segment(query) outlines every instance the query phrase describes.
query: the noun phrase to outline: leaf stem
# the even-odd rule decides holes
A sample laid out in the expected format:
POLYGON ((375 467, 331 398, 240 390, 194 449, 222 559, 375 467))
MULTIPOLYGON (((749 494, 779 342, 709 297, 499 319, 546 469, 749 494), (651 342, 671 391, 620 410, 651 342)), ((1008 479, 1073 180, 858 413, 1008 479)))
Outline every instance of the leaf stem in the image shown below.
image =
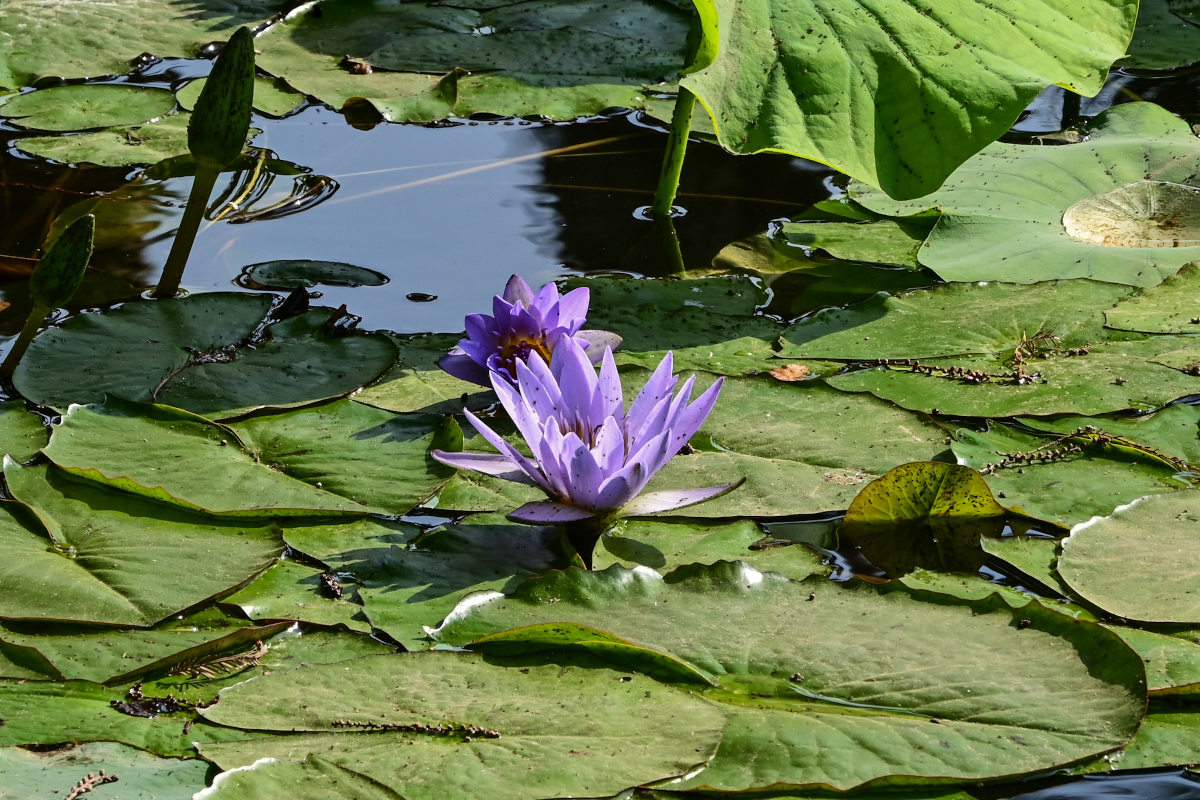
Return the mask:
POLYGON ((196 171, 186 207, 159 283, 152 296, 156 298, 172 297, 177 294, 186 264, 210 196, 221 170, 218 165, 196 160, 196 171))
POLYGON ((666 150, 653 202, 649 212, 655 218, 668 217, 677 194, 690 131, 696 98, 692 92, 680 85, 674 108, 666 150))
POLYGON ((11 378, 18 364, 52 309, 46 305, 35 304, 31 310, 23 327, 0 367, 0 377, 11 378))

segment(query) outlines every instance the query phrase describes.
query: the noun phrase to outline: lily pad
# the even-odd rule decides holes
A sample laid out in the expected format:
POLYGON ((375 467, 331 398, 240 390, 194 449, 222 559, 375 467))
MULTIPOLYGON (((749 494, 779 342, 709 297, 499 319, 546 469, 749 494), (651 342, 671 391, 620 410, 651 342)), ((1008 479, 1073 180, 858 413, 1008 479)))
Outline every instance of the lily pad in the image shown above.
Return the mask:
POLYGON ((439 624, 465 596, 478 591, 510 590, 524 580, 570 564, 571 549, 563 544, 561 531, 551 528, 533 528, 494 517, 474 516, 417 537, 412 528, 366 520, 347 524, 288 528, 286 539, 290 546, 329 565, 349 582, 354 581, 363 604, 361 610, 373 625, 414 651, 430 646, 424 628, 439 624))
POLYGON ((1065 351, 1026 363, 1024 379, 1007 357, 968 357, 929 359, 915 363, 886 365, 844 373, 827 379, 829 384, 844 391, 866 391, 910 410, 959 416, 998 417, 1017 415, 1078 414, 1091 415, 1134 409, 1149 411, 1200 390, 1200 379, 1156 362, 1158 357, 1189 341, 1179 337, 1157 337, 1151 340, 1106 342, 1075 352, 1065 351))
POLYGON ((1120 68, 1167 70, 1192 64, 1200 58, 1200 21, 1191 25, 1176 9, 1180 5, 1170 0, 1140 0, 1137 22, 1129 48, 1129 55, 1116 63, 1120 68))
POLYGON ((299 287, 311 287, 319 285, 344 286, 379 286, 388 282, 387 276, 377 271, 341 262, 306 260, 273 261, 254 264, 244 268, 238 279, 239 284, 254 289, 290 290, 299 287))
POLYGON ((296 800, 325 800, 330 797, 352 797, 358 800, 406 800, 402 796, 378 782, 361 774, 313 755, 299 762, 283 762, 270 759, 261 759, 248 766, 235 768, 215 777, 210 788, 203 793, 204 800, 272 800, 284 796, 296 800))
POLYGON ((722 560, 741 560, 760 570, 771 570, 795 579, 802 579, 810 575, 828 573, 828 568, 815 551, 801 545, 765 536, 760 528, 749 520, 726 523, 638 519, 622 521, 619 527, 603 533, 593 556, 593 569, 602 569, 617 563, 628 568, 640 565, 665 573, 687 563, 711 563, 722 560))
POLYGON ((1022 419, 1019 429, 992 421, 986 430, 958 429, 951 447, 962 464, 988 472, 986 482, 1003 502, 1036 517, 1064 526, 1110 514, 1115 507, 1145 495, 1177 491, 1191 485, 1181 473, 1188 471, 1187 464, 1200 464, 1200 407, 1177 403, 1151 415, 1121 418, 1065 417, 1054 420, 1022 419), (1004 461, 1003 453, 1034 453, 1029 460, 1010 457, 1007 466, 988 468, 1004 461), (1046 452, 1061 449, 1057 456, 1046 452))
POLYGON ((726 562, 711 567, 685 566, 662 579, 648 570, 625 571, 616 566, 597 574, 571 570, 526 583, 512 596, 475 604, 439 633, 443 642, 467 645, 491 634, 549 620, 588 625, 693 664, 721 686, 704 692, 729 718, 719 751, 709 766, 673 789, 708 788, 742 792, 755 787, 826 785, 843 790, 890 775, 967 779, 1008 775, 1040 769, 1121 745, 1141 718, 1145 692, 1141 662, 1110 632, 1042 609, 1035 602, 1017 612, 995 598, 976 603, 918 601, 901 589, 835 585, 820 577, 799 582, 726 562), (726 622, 733 614, 740 622, 732 628, 726 622), (888 647, 867 646, 883 640, 888 647))
POLYGON ((1067 209, 1063 216, 1063 226, 1069 236, 1084 241, 1115 247, 1190 247, 1200 245, 1200 188, 1166 181, 1140 180, 1099 195, 1084 198, 1067 209))
MULTIPOLYGON (((874 212, 889 216, 919 213, 935 207, 943 213, 918 253, 918 261, 948 281, 998 280, 1027 283, 1051 279, 1084 277, 1115 283, 1146 287, 1156 285, 1185 263, 1200 257, 1200 246, 1187 245, 1189 233, 1178 247, 1112 246, 1072 236, 1064 225, 1064 214, 1083 201, 1097 206, 1114 191, 1137 192, 1149 182, 1195 186, 1200 166, 1200 144, 1186 123, 1150 102, 1115 105, 1093 120, 1089 138, 1081 143, 1052 147, 995 143, 958 169, 940 190, 915 200, 900 203, 861 185, 851 186, 851 197, 874 212)), ((1128 209, 1120 211, 1120 218, 1128 221, 1128 209)), ((1116 224, 1110 204, 1109 223, 1116 224)))
POLYGON ((1105 313, 1106 325, 1111 328, 1150 333, 1168 333, 1187 334, 1200 333, 1200 262, 1192 262, 1185 265, 1174 275, 1168 277, 1158 286, 1148 288, 1137 295, 1119 301, 1114 308, 1105 313))
POLYGON ((266 568, 283 549, 279 533, 273 526, 224 524, 161 507, 135 497, 72 481, 51 467, 23 467, 7 460, 4 471, 9 490, 35 517, 10 506, 3 511, 3 562, 7 565, 0 594, 0 617, 144 627, 228 592, 266 568))
POLYGON ((338 575, 319 568, 308 567, 291 560, 282 559, 265 571, 246 587, 223 599, 223 603, 237 606, 248 618, 256 620, 292 620, 325 626, 342 626, 350 630, 369 633, 373 628, 363 614, 362 602, 357 602, 356 592, 349 576, 345 576, 348 585, 344 585, 338 575), (331 576, 337 583, 328 583, 325 576, 331 576))
MULTIPOLYGON (((209 764, 199 759, 180 760, 159 758, 127 745, 110 742, 97 742, 43 752, 13 747, 0 748, 0 773, 5 776, 5 792, 11 797, 51 797, 71 790, 73 782, 83 781, 88 775, 104 773, 119 782, 121 792, 128 797, 152 797, 161 800, 191 800, 195 792, 204 786, 209 764)), ((96 797, 102 797, 108 790, 98 784, 96 797)))
POLYGON ((71 403, 101 402, 107 394, 135 401, 153 400, 217 418, 226 418, 263 408, 289 408, 343 395, 378 377, 392 365, 396 352, 385 336, 348 334, 327 325, 333 312, 320 308, 261 328, 274 299, 257 294, 209 293, 178 299, 131 302, 109 313, 80 315, 37 336, 13 377, 24 397, 64 410, 71 403))
POLYGON ((918 270, 917 252, 921 244, 925 240, 939 215, 935 211, 927 214, 896 218, 884 218, 873 215, 871 220, 851 222, 798 220, 784 223, 779 231, 789 244, 804 248, 818 248, 839 259, 900 266, 918 270))
POLYGON ((399 362, 381 378, 355 394, 354 400, 398 413, 419 412, 428 413, 454 413, 466 408, 476 411, 496 403, 497 399, 490 389, 486 390, 450 375, 437 366, 437 361, 459 342, 462 337, 456 334, 421 334, 408 336, 393 335, 392 339, 399 353, 399 362))
POLYGON ((681 67, 690 14, 684 4, 649 0, 611 4, 589 1, 566 4, 540 0, 512 4, 474 3, 469 6, 448 6, 434 2, 364 5, 353 0, 325 0, 318 12, 307 8, 270 27, 257 40, 259 67, 336 108, 366 101, 388 121, 428 121, 483 112, 516 116, 533 114, 565 120, 613 107, 637 107, 647 100, 643 85, 673 80, 681 67))
POLYGON ((1194 545, 1194 536, 1200 517, 1200 491, 1184 491, 1144 498, 1119 508, 1109 517, 1097 518, 1074 527, 1070 537, 1063 542, 1063 552, 1058 564, 1058 572, 1071 588, 1089 602, 1119 617, 1152 622, 1200 623, 1200 563, 1194 545), (1143 551, 1154 553, 1154 558, 1130 558, 1130 554, 1143 551))
POLYGON ((298 763, 313 754, 381 782, 410 800, 487 797, 493 800, 563 796, 609 796, 630 786, 682 775, 710 758, 721 736, 722 714, 699 698, 641 676, 599 668, 587 669, 557 665, 513 667, 490 665, 478 657, 447 652, 362 658, 325 667, 316 666, 262 678, 222 691, 221 701, 203 712, 212 721, 253 731, 275 731, 289 735, 256 738, 227 746, 201 745, 203 755, 225 769, 250 764, 263 756, 298 763), (686 718, 690 735, 679 736, 677 721, 686 718), (347 687, 370 687, 369 691, 347 693, 347 687))
POLYGON ((66 136, 23 137, 15 141, 16 148, 29 155, 69 164, 91 164, 110 167, 147 166, 188 152, 187 137, 188 114, 176 114, 157 121, 131 128, 109 129, 66 136))
POLYGON ((169 90, 125 84, 118 84, 56 86, 13 96, 0 106, 0 116, 9 118, 11 123, 27 129, 62 132, 90 130, 99 128, 137 126, 170 114, 176 107, 174 96, 169 90))
POLYGON ((980 474, 966 467, 938 462, 917 462, 898 466, 866 486, 852 502, 838 533, 843 544, 853 544, 873 565, 883 569, 890 577, 898 577, 920 567, 947 572, 975 572, 983 565, 987 555, 980 547, 980 536, 1000 536, 1006 523, 1007 510, 997 503, 980 474))
POLYGON ((25 404, 19 400, 0 403, 0 455, 8 454, 20 462, 29 461, 48 441, 48 431, 41 418, 25 410, 25 404))
POLYGON ((1102 311, 1131 293, 1128 288, 1092 281, 1051 281, 1030 285, 1000 283, 978 284, 950 284, 894 297, 884 293, 846 308, 821 311, 794 324, 785 332, 779 356, 789 358, 817 358, 846 360, 915 359, 968 354, 1013 354, 1016 347, 1045 331, 1054 337, 1046 342, 1033 341, 1027 356, 1046 351, 1080 347, 1105 339, 1102 311))
POLYGON ((74 78, 128 73, 138 55, 146 51, 156 57, 194 57, 208 42, 225 40, 239 25, 256 25, 271 18, 278 10, 274 0, 221 0, 186 13, 174 0, 129 0, 118 6, 81 2, 58 4, 50 14, 41 0, 13 0, 6 2, 4 18, 0 22, 0 87, 14 89, 33 84, 37 78, 51 76, 74 78))
POLYGON ((84 477, 171 504, 214 514, 241 516, 353 516, 372 512, 402 514, 433 493, 451 472, 426 455, 436 437, 436 418, 402 417, 347 400, 283 414, 253 418, 228 428, 170 407, 110 402, 105 405, 73 406, 58 425, 45 452, 59 466, 84 477), (153 452, 147 452, 146 441, 154 442, 153 452))
POLYGON ((706 0, 698 4, 713 62, 681 79, 712 114, 721 145, 739 154, 778 149, 825 163, 898 197, 915 197, 935 189, 961 162, 1006 131, 1026 105, 1047 85, 1060 83, 1088 97, 1100 91, 1111 62, 1123 56, 1136 18, 1134 2, 1083 2, 1068 9, 1052 3, 959 1, 940 5, 935 14, 903 3, 872 4, 847 0, 706 0))

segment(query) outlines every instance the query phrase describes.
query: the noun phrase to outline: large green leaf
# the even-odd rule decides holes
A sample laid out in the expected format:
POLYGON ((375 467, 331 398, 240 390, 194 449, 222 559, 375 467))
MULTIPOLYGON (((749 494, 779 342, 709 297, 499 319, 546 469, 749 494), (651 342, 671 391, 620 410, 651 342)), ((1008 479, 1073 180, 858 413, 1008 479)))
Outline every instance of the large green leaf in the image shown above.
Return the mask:
POLYGON ((187 153, 187 114, 176 114, 159 120, 131 128, 109 129, 78 134, 67 137, 59 136, 22 137, 14 143, 18 149, 30 155, 69 164, 93 164, 113 167, 146 166, 187 153))
POLYGON ((710 758, 721 736, 722 716, 711 704, 641 676, 599 668, 585 669, 553 665, 512 667, 490 665, 477 657, 445 652, 356 659, 327 667, 313 667, 261 678, 221 692, 221 702, 203 711, 208 719, 247 730, 285 732, 291 735, 258 738, 227 746, 202 746, 203 755, 226 769, 269 757, 298 763, 313 754, 379 781, 410 800, 457 798, 521 799, 533 797, 608 796, 630 786, 680 776, 710 758), (687 735, 680 735, 680 722, 685 720, 687 735))
POLYGON ((90 485, 69 480, 59 471, 44 466, 23 468, 8 460, 4 470, 7 486, 18 501, 36 514, 36 523, 16 509, 3 511, 2 563, 6 566, 0 574, 0 617, 146 626, 229 591, 264 569, 283 549, 277 528, 218 523, 90 485))
POLYGON ((130 303, 110 313, 77 316, 60 328, 51 328, 36 338, 13 378, 23 395, 40 403, 64 409, 71 403, 99 402, 108 394, 131 400, 153 400, 218 418, 229 417, 261 408, 286 408, 343 395, 376 378, 392 365, 396 351, 383 335, 346 335, 327 325, 333 312, 319 309, 260 328, 273 300, 269 296, 210 292, 185 298, 130 303))
POLYGON ((225 38, 240 25, 262 23, 278 11, 275 0, 207 0, 201 4, 192 0, 124 0, 119 6, 82 1, 56 4, 50 14, 42 0, 6 0, 0 27, 0 88, 16 89, 32 84, 38 77, 53 76, 73 78, 126 73, 132 68, 135 58, 147 51, 157 57, 194 57, 206 43, 225 38))
POLYGON ((797 322, 784 333, 780 356, 790 358, 816 358, 845 360, 912 359, 973 354, 1003 354, 1010 358, 1018 345, 1042 331, 1050 331, 1055 338, 1046 349, 1077 348, 1105 339, 1102 312, 1130 293, 1130 289, 1096 281, 1047 281, 1031 286, 1005 283, 969 284, 956 283, 894 296, 882 293, 847 308, 822 311, 797 322))
POLYGON ((426 413, 452 413, 461 411, 465 407, 476 411, 496 402, 496 396, 490 391, 450 375, 437 367, 437 361, 456 345, 462 337, 456 334, 431 334, 405 336, 393 335, 392 339, 399 353, 399 362, 381 378, 355 394, 355 400, 398 413, 420 411, 426 413))
POLYGON ((1177 491, 1191 484, 1180 474, 1187 471, 1186 464, 1200 464, 1200 407, 1176 403, 1154 414, 1121 418, 1065 417, 1053 420, 1023 419, 1020 429, 992 422, 986 430, 963 428, 955 432, 952 449, 961 462, 978 470, 988 470, 986 482, 1003 501, 1032 515, 1065 526, 1110 513, 1117 506, 1149 494, 1177 491), (1008 457, 1005 466, 989 470, 989 465, 1005 464, 1005 454, 1032 454, 1029 458, 1008 457))
MULTIPOLYGON (((918 261, 948 281, 998 280, 1029 283, 1051 279, 1083 277, 1136 286, 1153 286, 1200 254, 1200 246, 1167 246, 1168 238, 1153 246, 1100 244, 1093 238, 1108 227, 1095 223, 1070 235, 1064 224, 1064 214, 1082 200, 1097 205, 1109 225, 1140 220, 1143 228, 1182 235, 1185 243, 1198 235, 1176 221, 1155 215, 1170 209, 1135 197, 1144 181, 1193 185, 1200 167, 1200 144, 1186 123, 1154 104, 1132 103, 1112 107, 1096 118, 1085 142, 1055 147, 994 143, 958 169, 940 190, 915 200, 899 203, 860 184, 850 188, 851 197, 877 213, 893 216, 917 213, 936 207, 943 214, 918 253, 918 261), (1127 187, 1128 198, 1109 203, 1104 196, 1127 187)), ((1195 197, 1183 204, 1194 211, 1197 201, 1195 197)))
POLYGON ((42 420, 36 415, 26 411, 24 401, 7 401, 0 404, 0 455, 8 454, 18 461, 27 461, 47 443, 48 432, 42 420))
POLYGON ((372 626, 366 621, 361 603, 356 601, 356 592, 348 576, 331 575, 337 584, 329 583, 330 572, 318 567, 309 567, 292 560, 280 560, 265 571, 246 587, 223 599, 223 603, 235 605, 250 619, 263 620, 295 620, 323 626, 343 626, 354 631, 371 632, 372 626))
POLYGON ((1110 517, 1096 518, 1073 528, 1071 536, 1063 542, 1063 551, 1058 564, 1058 572, 1070 587, 1089 602, 1119 617, 1153 622, 1200 623, 1200 596, 1196 591, 1200 562, 1195 545, 1195 532, 1200 521, 1200 491, 1192 490, 1148 497, 1119 508, 1110 517), (1130 553, 1147 553, 1146 557, 1130 557, 1130 553))
POLYGON ((79 131, 97 128, 139 125, 169 114, 175 107, 175 98, 169 90, 128 85, 100 84, 57 86, 17 95, 0 105, 0 116, 11 118, 15 124, 25 128, 47 131, 79 131))
POLYGON ((412 650, 429 647, 424 627, 438 625, 466 595, 479 591, 510 590, 526 579, 569 564, 572 554, 558 530, 515 524, 496 517, 474 516, 418 537, 411 527, 365 520, 347 524, 289 528, 284 535, 289 546, 325 563, 341 574, 345 584, 354 583, 363 604, 361 609, 372 624, 412 650))
POLYGON ((273 800, 285 796, 293 800, 327 800, 331 797, 350 797, 356 800, 405 800, 402 796, 378 782, 352 770, 324 760, 314 755, 300 762, 284 762, 265 759, 218 775, 213 781, 211 788, 203 794, 204 800, 273 800))
POLYGON ((1137 69, 1171 69, 1192 64, 1200 58, 1200 27, 1189 23, 1172 11, 1173 0, 1140 0, 1137 22, 1129 49, 1129 56, 1119 61, 1117 66, 1137 69))
POLYGON ((452 472, 426 455, 437 438, 438 419, 419 416, 400 417, 353 401, 341 400, 328 404, 275 415, 255 417, 226 427, 173 408, 111 401, 105 405, 73 406, 58 425, 45 452, 58 466, 90 479, 193 510, 240 516, 331 516, 377 513, 403 514, 437 489, 452 472))
MULTIPOLYGON (((0 748, 0 774, 4 774, 4 787, 0 791, 0 797, 16 798, 56 797, 71 790, 72 786, 89 775, 103 773, 118 782, 122 796, 168 800, 191 800, 195 792, 204 786, 209 765, 200 759, 180 760, 155 757, 130 746, 111 742, 98 742, 44 752, 32 751, 15 747, 0 748)), ((103 797, 106 792, 115 797, 113 791, 117 788, 99 784, 95 797, 103 797)))
POLYGON ((1069 413, 1091 415, 1134 409, 1148 411, 1200 390, 1200 380, 1158 362, 1184 344, 1195 344, 1193 339, 1165 336, 1143 341, 1104 342, 1078 352, 1058 351, 1046 358, 1030 360, 1025 364, 1026 379, 1022 379, 1007 356, 928 359, 915 364, 895 364, 843 373, 826 380, 837 389, 854 392, 866 391, 911 410, 959 416, 1002 417, 1016 414, 1041 415, 1069 413))
POLYGON ((354 0, 325 0, 318 9, 306 8, 273 26, 256 40, 259 67, 286 80, 290 85, 337 108, 367 102, 389 121, 428 121, 483 112, 515 116, 534 115, 568 119, 614 107, 638 107, 647 101, 644 85, 673 80, 683 65, 683 50, 690 17, 686 4, 664 0, 636 0, 616 4, 587 0, 565 4, 544 0, 504 4, 482 2, 453 6, 432 2, 391 3, 354 0))
POLYGON ((711 676, 721 687, 705 691, 729 717, 718 754, 706 769, 676 788, 709 787, 729 791, 778 785, 827 785, 844 790, 887 775, 974 779, 1044 769, 1119 746, 1133 733, 1145 705, 1142 663, 1110 632, 1031 605, 1016 611, 995 598, 973 603, 919 601, 903 590, 831 584, 822 577, 799 582, 726 562, 712 567, 683 567, 662 579, 648 570, 566 571, 524 584, 513 596, 474 604, 438 633, 443 642, 468 645, 488 635, 546 621, 588 625, 688 662, 711 676))
POLYGON ((700 0, 718 19, 705 25, 705 36, 720 42, 714 63, 681 80, 711 111, 721 144, 738 154, 779 149, 828 164, 899 197, 915 197, 935 189, 960 163, 1005 132, 1028 103, 1049 84, 1064 84, 1087 96, 1099 92, 1111 63, 1125 54, 1138 6, 1125 0, 1082 0, 1051 2, 959 0, 932 8, 881 0, 700 0))

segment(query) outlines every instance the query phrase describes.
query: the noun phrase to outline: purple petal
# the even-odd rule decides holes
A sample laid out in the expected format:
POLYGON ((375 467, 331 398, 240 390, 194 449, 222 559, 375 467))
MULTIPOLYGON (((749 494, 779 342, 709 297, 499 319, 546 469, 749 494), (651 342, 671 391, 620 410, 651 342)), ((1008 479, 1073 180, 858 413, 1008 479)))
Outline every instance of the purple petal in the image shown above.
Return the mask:
POLYGON ((566 329, 571 334, 575 334, 585 321, 590 299, 590 290, 585 287, 579 287, 562 296, 558 304, 558 312, 556 324, 566 329))
POLYGON ((605 349, 602 357, 598 383, 602 409, 601 412, 604 417, 612 417, 619 420, 624 419, 623 394, 619 376, 611 350, 605 349))
POLYGON ((638 490, 631 485, 631 481, 644 485, 643 474, 644 466, 639 463, 634 465, 627 471, 623 471, 610 477, 602 484, 597 496, 596 507, 607 510, 615 510, 621 508, 636 496, 638 490))
POLYGON ((620 516, 637 516, 675 510, 700 503, 724 495, 745 483, 745 477, 737 481, 719 486, 699 489, 665 490, 645 493, 624 506, 620 511, 620 516))
POLYGON ((559 388, 562 393, 562 409, 564 414, 579 419, 590 429, 599 424, 603 418, 603 404, 599 395, 596 371, 579 346, 570 339, 563 339, 552 355, 551 369, 557 379, 559 388))
POLYGON ((485 386, 490 386, 490 371, 481 366, 470 356, 456 349, 445 355, 437 362, 439 367, 449 374, 459 379, 485 386))
POLYGON ((543 435, 541 420, 514 387, 498 373, 493 372, 492 377, 492 385, 503 406, 525 440, 532 450, 536 452, 543 435))
POLYGON ((624 436, 620 424, 612 416, 606 418, 596 433, 591 450, 595 461, 605 475, 611 475, 615 473, 623 466, 626 456, 624 436))
POLYGON ((622 342, 622 337, 614 333, 600 330, 581 330, 572 335, 576 341, 587 345, 585 351, 594 363, 598 361, 605 349, 617 350, 622 342))
POLYGON ((499 343, 498 333, 499 329, 495 318, 481 314, 468 314, 464 321, 465 329, 468 339, 480 345, 493 349, 497 347, 499 343))
POLYGON ((503 294, 503 299, 512 304, 519 302, 527 308, 531 305, 534 297, 532 289, 525 280, 514 273, 510 278, 506 284, 503 294))
POLYGON ((631 435, 641 430, 648 415, 656 409, 662 399, 670 396, 677 381, 672 374, 673 364, 673 353, 669 350, 666 355, 632 403, 627 416, 627 430, 631 435))
POLYGON ((503 479, 534 486, 539 485, 522 471, 514 468, 514 464, 502 455, 467 452, 447 452, 439 450, 431 450, 430 455, 440 462, 456 469, 472 470, 503 479))
POLYGON ((680 449, 696 432, 713 409, 724 380, 723 376, 713 383, 706 391, 681 413, 672 429, 672 455, 680 449))
POLYGON ((522 397, 533 413, 542 421, 558 416, 562 403, 562 397, 557 382, 539 355, 533 353, 527 362, 517 361, 516 366, 518 387, 522 397))
POLYGON ((534 482, 545 490, 549 492, 549 485, 537 466, 496 433, 469 411, 463 413, 484 439, 490 444, 504 457, 511 461, 515 467, 526 473, 534 482))
POLYGON ((595 516, 594 512, 552 500, 544 500, 527 503, 507 515, 510 520, 535 524, 559 524, 579 521, 595 516))
POLYGON ((575 505, 587 508, 596 508, 598 491, 605 476, 588 447, 579 440, 575 434, 571 433, 565 439, 564 443, 568 449, 565 461, 568 477, 568 496, 575 505))

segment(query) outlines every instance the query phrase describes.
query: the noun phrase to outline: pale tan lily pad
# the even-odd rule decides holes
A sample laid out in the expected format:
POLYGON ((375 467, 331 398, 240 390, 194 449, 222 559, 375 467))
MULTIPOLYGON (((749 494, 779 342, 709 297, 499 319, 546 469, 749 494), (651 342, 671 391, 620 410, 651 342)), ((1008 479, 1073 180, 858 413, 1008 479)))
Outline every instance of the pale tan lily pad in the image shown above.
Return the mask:
POLYGON ((1075 239, 1113 247, 1183 247, 1200 245, 1200 188, 1184 184, 1164 181, 1140 180, 1107 192, 1082 199, 1066 209, 1062 221, 1066 232, 1075 239))

